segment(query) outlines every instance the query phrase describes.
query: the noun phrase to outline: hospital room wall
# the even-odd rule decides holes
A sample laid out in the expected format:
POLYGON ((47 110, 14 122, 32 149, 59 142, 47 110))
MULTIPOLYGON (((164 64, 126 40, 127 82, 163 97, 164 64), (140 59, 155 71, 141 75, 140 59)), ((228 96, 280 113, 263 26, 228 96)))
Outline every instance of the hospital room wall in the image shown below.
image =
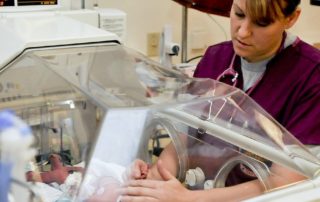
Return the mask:
MULTIPOLYGON (((106 8, 117 8, 127 13, 127 35, 125 43, 126 46, 133 48, 147 55, 147 35, 150 33, 154 33, 161 32, 165 24, 170 24, 173 29, 173 41, 179 43, 181 42, 182 6, 171 0, 99 0, 98 3, 99 7, 106 8)), ((203 54, 207 46, 223 41, 230 38, 229 27, 229 20, 228 18, 211 15, 192 9, 188 9, 188 17, 189 21, 188 26, 188 58, 190 58, 203 54)), ((310 43, 315 43, 320 42, 320 19, 320 6, 309 6, 309 0, 302 0, 301 3, 302 13, 298 22, 291 31, 310 43)), ((180 55, 174 58, 174 63, 180 63, 180 55)))

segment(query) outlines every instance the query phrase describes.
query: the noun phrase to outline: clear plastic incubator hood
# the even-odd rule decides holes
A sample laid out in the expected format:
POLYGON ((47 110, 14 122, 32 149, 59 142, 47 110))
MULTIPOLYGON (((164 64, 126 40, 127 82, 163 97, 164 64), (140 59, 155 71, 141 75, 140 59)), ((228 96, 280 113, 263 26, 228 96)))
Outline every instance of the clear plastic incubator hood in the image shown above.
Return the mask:
MULTIPOLYGON (((40 198, 44 201, 117 201, 119 196, 115 190, 126 181, 124 174, 134 160, 141 159, 149 163, 155 162, 163 150, 170 147, 174 149, 177 159, 177 177, 188 189, 212 189, 241 183, 233 179, 240 169, 249 175, 256 176, 267 193, 272 192, 275 188, 272 178, 284 178, 271 170, 272 166, 285 167, 306 177, 304 181, 297 184, 313 187, 320 167, 319 160, 314 156, 297 140, 251 99, 240 90, 210 79, 200 79, 190 78, 179 72, 163 67, 138 53, 110 40, 99 43, 91 43, 57 46, 33 47, 25 50, 9 63, 1 68, 0 77, 0 109, 10 109, 31 127, 34 137, 33 147, 36 151, 34 156, 24 168, 25 182, 18 182, 12 177, 12 185, 26 186, 35 201, 40 198)), ((288 185, 277 190, 288 190, 288 185)))

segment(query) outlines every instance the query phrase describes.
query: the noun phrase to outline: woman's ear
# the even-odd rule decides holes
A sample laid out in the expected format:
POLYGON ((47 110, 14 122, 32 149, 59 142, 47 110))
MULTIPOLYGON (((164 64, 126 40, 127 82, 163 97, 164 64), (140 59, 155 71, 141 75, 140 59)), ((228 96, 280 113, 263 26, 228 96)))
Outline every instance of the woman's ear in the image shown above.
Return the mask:
POLYGON ((295 24, 299 17, 301 13, 301 9, 298 7, 290 16, 286 17, 286 23, 285 28, 288 29, 290 28, 295 24))

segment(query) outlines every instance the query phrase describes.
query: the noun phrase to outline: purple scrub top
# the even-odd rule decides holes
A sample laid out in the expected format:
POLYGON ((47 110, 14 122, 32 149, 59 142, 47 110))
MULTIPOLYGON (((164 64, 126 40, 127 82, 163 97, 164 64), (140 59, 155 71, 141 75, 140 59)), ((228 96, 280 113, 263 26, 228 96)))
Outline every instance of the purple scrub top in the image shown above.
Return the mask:
MULTIPOLYGON (((265 73, 261 79, 253 89, 248 89, 246 93, 252 98, 299 140, 304 144, 315 145, 320 144, 320 54, 319 50, 302 41, 300 41, 280 51, 267 65, 265 73)), ((203 78, 209 78, 216 79, 229 67, 235 53, 232 46, 232 42, 228 41, 209 47, 195 70, 194 77, 203 78)), ((239 74, 236 87, 242 89, 242 85, 243 81, 241 71, 239 55, 235 57, 234 68, 239 74)), ((231 84, 231 77, 229 81, 226 79, 220 81, 231 84)))

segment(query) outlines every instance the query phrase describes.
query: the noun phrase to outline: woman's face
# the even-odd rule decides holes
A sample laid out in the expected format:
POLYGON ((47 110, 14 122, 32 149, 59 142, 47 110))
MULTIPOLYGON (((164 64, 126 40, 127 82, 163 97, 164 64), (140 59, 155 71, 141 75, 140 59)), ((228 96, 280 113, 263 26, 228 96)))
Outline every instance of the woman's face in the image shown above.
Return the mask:
POLYGON ((258 24, 252 22, 246 10, 246 0, 234 0, 230 15, 231 23, 231 35, 234 49, 237 55, 243 57, 250 62, 255 62, 260 61, 266 59, 276 53, 276 52, 280 46, 282 39, 282 35, 287 26, 285 19, 281 20, 277 20, 273 23, 268 25, 258 24))

